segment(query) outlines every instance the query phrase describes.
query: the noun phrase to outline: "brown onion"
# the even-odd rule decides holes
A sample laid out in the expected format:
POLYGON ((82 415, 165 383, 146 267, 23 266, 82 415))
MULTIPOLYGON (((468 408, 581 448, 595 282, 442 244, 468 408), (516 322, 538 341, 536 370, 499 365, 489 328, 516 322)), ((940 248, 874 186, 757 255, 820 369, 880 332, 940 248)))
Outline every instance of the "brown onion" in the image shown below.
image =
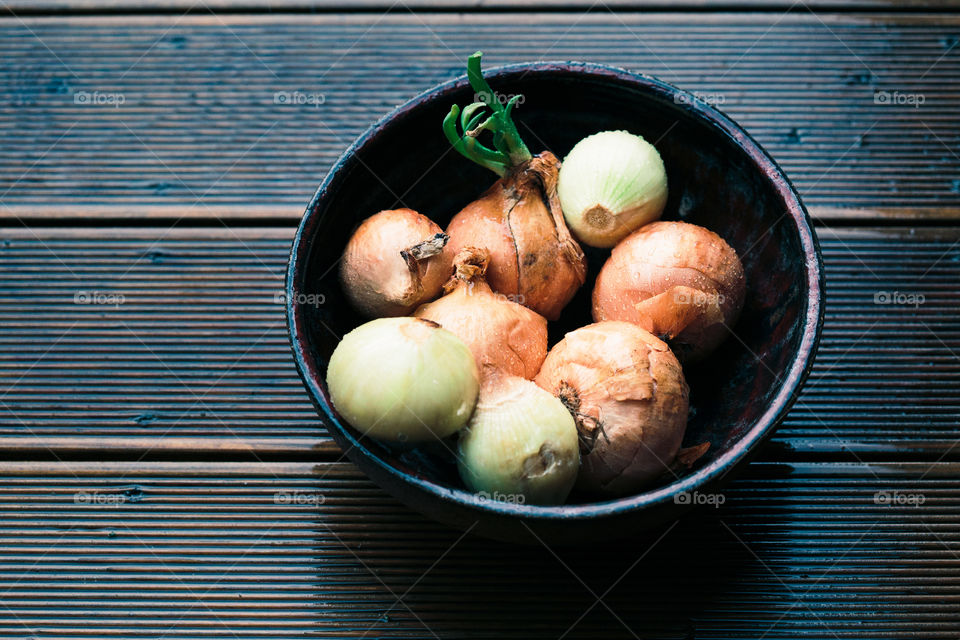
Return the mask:
POLYGON ((581 467, 577 485, 586 490, 621 495, 633 492, 669 470, 678 453, 685 430, 688 411, 688 389, 679 362, 664 342, 634 324, 623 322, 600 322, 570 332, 549 352, 535 383, 560 398, 575 417, 581 441, 581 467))
POLYGON ((454 262, 454 275, 445 286, 446 295, 417 309, 414 316, 432 320, 461 338, 468 346, 481 370, 490 365, 512 375, 532 379, 539 370, 547 352, 547 320, 537 313, 492 291, 484 278, 489 258, 488 250, 468 247, 456 255, 454 262))
POLYGON ((452 219, 447 229, 452 250, 458 252, 468 246, 481 246, 492 254, 487 276, 488 283, 496 292, 516 297, 517 301, 551 320, 555 319, 585 280, 586 264, 582 249, 572 237, 565 223, 557 195, 557 177, 560 163, 551 152, 543 152, 526 163, 512 169, 477 200, 467 206, 452 219))
POLYGON ((341 281, 346 294, 357 310, 367 317, 406 316, 421 304, 437 297, 450 274, 453 253, 446 246, 448 237, 442 233, 442 229, 428 218, 411 209, 383 210, 366 219, 352 235, 343 254, 340 271, 341 281))
POLYGON ((725 339, 739 316, 745 297, 744 269, 736 253, 720 236, 709 230, 689 223, 660 221, 642 227, 617 244, 598 276, 593 293, 593 316, 596 321, 619 320, 632 322, 667 341, 681 361, 690 362, 703 358, 725 339))
POLYGON ((518 302, 554 321, 585 280, 586 264, 584 254, 566 226, 557 191, 560 161, 547 150, 533 157, 519 134, 512 116, 513 110, 524 98, 516 94, 504 103, 483 78, 481 67, 481 52, 475 52, 467 61, 468 78, 477 100, 463 109, 454 104, 443 122, 443 130, 454 149, 472 161, 496 173, 501 177, 480 198, 468 205, 452 219, 447 229, 454 254, 469 246, 484 247, 492 255, 486 279, 494 291, 514 297, 518 302), (479 135, 486 130, 492 134, 493 148, 480 144, 479 135))

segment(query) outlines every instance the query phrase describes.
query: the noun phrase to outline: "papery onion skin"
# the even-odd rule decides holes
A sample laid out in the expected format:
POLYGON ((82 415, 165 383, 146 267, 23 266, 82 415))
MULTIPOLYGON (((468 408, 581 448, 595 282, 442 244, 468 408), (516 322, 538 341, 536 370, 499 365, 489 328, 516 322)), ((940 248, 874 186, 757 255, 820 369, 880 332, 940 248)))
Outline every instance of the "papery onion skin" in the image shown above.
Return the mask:
POLYGON ((364 324, 345 335, 332 354, 327 369, 327 385, 334 407, 356 429, 365 435, 391 442, 419 444, 450 436, 464 426, 472 414, 479 391, 479 372, 469 348, 458 337, 428 320, 406 317, 377 319, 364 324))
POLYGON ((668 342, 682 362, 694 362, 705 357, 729 335, 743 306, 746 286, 743 267, 735 251, 717 233, 690 223, 660 221, 643 226, 618 244, 598 275, 593 293, 593 316, 595 321, 618 320, 633 322, 668 342))
POLYGON ((612 247, 634 230, 661 217, 668 195, 666 169, 655 147, 641 137, 625 131, 605 131, 587 137, 578 142, 564 160, 559 172, 558 193, 566 222, 576 238, 585 244, 601 248, 612 247))
POLYGON ((547 352, 548 341, 547 320, 534 311, 512 301, 501 294, 494 293, 484 279, 489 255, 485 249, 467 247, 454 258, 454 275, 444 288, 449 292, 439 299, 421 306, 413 315, 434 321, 458 336, 468 345, 480 369, 490 365, 510 374, 532 379, 539 370, 547 352))
POLYGON ((480 197, 454 216, 447 228, 450 248, 455 254, 470 246, 482 247, 490 251, 491 259, 486 278, 493 291, 506 295, 550 320, 555 320, 586 279, 586 258, 565 224, 556 191, 559 162, 551 152, 544 152, 525 163, 513 168, 480 197))
POLYGON ((577 484, 582 490, 612 495, 625 495, 638 491, 669 469, 679 450, 686 427, 689 405, 689 391, 679 362, 664 342, 634 324, 608 321, 589 325, 569 333, 549 353, 535 381, 540 387, 561 398, 570 410, 577 414, 582 447, 582 462, 577 484))
POLYGON ((437 297, 450 274, 453 253, 445 247, 447 239, 441 228, 425 216, 411 209, 403 208, 378 212, 361 223, 348 242, 340 266, 340 276, 344 291, 356 309, 367 318, 408 315, 421 304, 437 297))
POLYGON ((548 505, 562 504, 575 483, 579 466, 578 436, 574 420, 561 402, 529 380, 492 371, 484 371, 481 390, 476 409, 467 428, 462 432, 459 445, 459 469, 461 477, 469 489, 482 495, 515 503, 548 505))

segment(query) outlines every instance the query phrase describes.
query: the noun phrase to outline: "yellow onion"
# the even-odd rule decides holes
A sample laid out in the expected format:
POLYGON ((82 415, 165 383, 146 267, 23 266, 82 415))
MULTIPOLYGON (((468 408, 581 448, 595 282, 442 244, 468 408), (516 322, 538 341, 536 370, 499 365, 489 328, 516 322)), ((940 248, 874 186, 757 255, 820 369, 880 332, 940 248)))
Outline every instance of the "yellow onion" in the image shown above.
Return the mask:
POLYGON ((467 206, 452 219, 447 229, 452 251, 457 252, 468 246, 482 246, 491 253, 491 262, 486 276, 490 286, 499 293, 512 296, 526 306, 551 320, 555 319, 585 280, 586 266, 583 253, 565 225, 556 195, 556 179, 559 162, 550 152, 543 152, 498 181, 477 200, 467 206))
POLYGON ((477 406, 467 428, 460 437, 459 469, 461 477, 468 488, 486 498, 524 504, 560 504, 565 500, 576 479, 579 463, 578 438, 575 422, 561 401, 530 381, 494 370, 485 371, 477 406))
POLYGON ((712 231, 690 223, 660 221, 640 228, 617 245, 598 276, 593 293, 593 316, 596 321, 619 320, 632 322, 667 341, 681 361, 690 362, 703 358, 726 338, 739 316, 745 297, 745 280, 743 267, 734 249, 712 231))
POLYGON ((547 321, 537 313, 492 291, 484 278, 487 267, 489 254, 485 249, 467 247, 454 258, 454 275, 445 286, 446 295, 435 301, 422 306, 415 312, 415 316, 435 321, 461 338, 468 346, 481 370, 489 364, 508 373, 530 379, 538 372, 547 352, 547 321))
POLYGON ((655 147, 641 137, 625 131, 605 131, 587 137, 577 143, 564 160, 559 172, 558 193, 566 222, 579 241, 594 247, 609 248, 636 229, 659 218, 667 202, 667 176, 663 162, 655 147))
POLYGON ((468 59, 468 78, 479 99, 461 111, 455 104, 443 122, 443 130, 457 152, 502 176, 483 195, 454 216, 447 229, 453 254, 471 246, 486 248, 491 256, 486 278, 493 291, 510 296, 550 320, 554 320, 586 279, 586 263, 584 254, 565 224, 557 193, 559 160, 547 150, 533 157, 517 132, 511 113, 522 96, 514 96, 503 106, 482 76, 479 51, 468 59), (481 145, 476 138, 484 131, 492 131, 495 150, 481 145), (485 108, 490 108, 493 112, 487 117, 485 108), (458 115, 462 134, 457 130, 458 115))
POLYGON ((345 335, 332 354, 327 371, 327 385, 334 407, 357 431, 378 439, 402 443, 427 443, 453 434, 465 425, 473 412, 479 389, 479 373, 470 350, 458 337, 429 320, 406 317, 377 319, 364 324, 345 335))
POLYGON ((669 470, 678 453, 685 430, 688 412, 688 389, 679 362, 665 343, 643 329, 627 322, 600 322, 569 332, 549 353, 535 381, 542 388, 557 396, 575 417, 580 438, 582 462, 577 485, 585 490, 621 495, 634 492, 669 470))
POLYGON ((440 227, 424 216, 413 210, 404 208, 382 211, 366 219, 357 229, 349 240, 341 261, 340 274, 344 291, 357 310, 367 317, 406 316, 421 304, 437 297, 450 273, 453 252, 445 248, 448 239, 440 227))

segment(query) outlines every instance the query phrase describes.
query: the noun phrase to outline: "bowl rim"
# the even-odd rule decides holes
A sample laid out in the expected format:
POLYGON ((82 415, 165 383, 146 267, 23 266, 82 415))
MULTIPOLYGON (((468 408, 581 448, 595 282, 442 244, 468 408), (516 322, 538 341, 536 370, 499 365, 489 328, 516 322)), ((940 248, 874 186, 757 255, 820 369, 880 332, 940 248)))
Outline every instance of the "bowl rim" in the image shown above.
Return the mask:
POLYGON ((823 269, 819 244, 800 196, 775 160, 739 125, 719 110, 690 93, 652 76, 598 63, 570 61, 546 61, 505 65, 483 71, 493 85, 498 78, 521 79, 529 74, 551 73, 589 75, 593 80, 609 81, 665 99, 672 99, 679 109, 719 130, 739 146, 771 182, 788 210, 781 218, 790 217, 794 222, 806 260, 807 296, 801 340, 785 375, 779 377, 780 387, 764 412, 738 441, 709 464, 674 482, 630 496, 590 503, 550 506, 516 504, 486 499, 467 490, 449 487, 398 469, 365 446, 356 435, 339 420, 321 379, 322 374, 306 354, 306 315, 294 287, 309 255, 307 244, 317 217, 317 207, 321 199, 362 162, 355 155, 390 122, 428 103, 468 86, 466 75, 451 79, 419 94, 394 109, 374 123, 345 150, 330 169, 308 205, 293 240, 285 282, 285 304, 289 337, 298 372, 314 404, 323 414, 325 427, 349 443, 344 453, 349 457, 355 452, 379 467, 395 480, 467 508, 505 516, 550 520, 568 520, 620 514, 668 502, 675 496, 717 483, 732 470, 775 430, 793 404, 808 374, 819 342, 823 317, 823 269))

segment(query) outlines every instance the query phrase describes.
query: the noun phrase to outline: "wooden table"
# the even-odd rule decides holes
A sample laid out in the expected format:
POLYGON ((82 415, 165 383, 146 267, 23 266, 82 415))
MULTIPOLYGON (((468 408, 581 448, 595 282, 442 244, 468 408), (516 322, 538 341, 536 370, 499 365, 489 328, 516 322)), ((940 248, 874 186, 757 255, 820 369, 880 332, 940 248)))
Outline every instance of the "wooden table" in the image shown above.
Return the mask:
POLYGON ((589 2, 554 0, 541 14, 514 0, 420 2, 285 0, 6 0, 0 23, 0 502, 0 638, 620 638, 956 638, 960 633, 960 295, 960 15, 955 1, 775 0, 589 2), (535 59, 584 59, 646 72, 698 93, 742 123, 784 166, 816 218, 827 274, 826 322, 816 366, 796 407, 759 459, 725 492, 726 503, 683 520, 658 540, 636 539, 586 550, 511 547, 459 535, 420 517, 385 495, 342 458, 310 406, 290 359, 279 297, 289 242, 303 207, 335 158, 373 120, 424 88, 462 73, 465 55, 483 48, 491 65, 535 59))

